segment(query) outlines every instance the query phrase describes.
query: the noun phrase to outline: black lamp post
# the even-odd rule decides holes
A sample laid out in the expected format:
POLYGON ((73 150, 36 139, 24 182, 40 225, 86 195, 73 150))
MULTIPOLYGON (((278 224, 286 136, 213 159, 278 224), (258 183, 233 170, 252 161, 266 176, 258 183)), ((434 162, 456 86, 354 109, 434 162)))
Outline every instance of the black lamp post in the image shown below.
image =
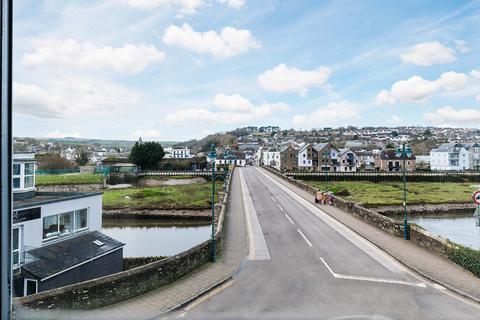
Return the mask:
POLYGON ((412 151, 410 147, 411 146, 406 146, 405 140, 402 144, 401 148, 399 147, 398 146, 394 154, 398 157, 402 156, 403 169, 402 167, 403 175, 403 208, 404 214, 403 218, 404 222, 404 240, 408 240, 409 238, 408 232, 407 209, 407 200, 406 177, 406 157, 410 158, 412 155, 412 151))

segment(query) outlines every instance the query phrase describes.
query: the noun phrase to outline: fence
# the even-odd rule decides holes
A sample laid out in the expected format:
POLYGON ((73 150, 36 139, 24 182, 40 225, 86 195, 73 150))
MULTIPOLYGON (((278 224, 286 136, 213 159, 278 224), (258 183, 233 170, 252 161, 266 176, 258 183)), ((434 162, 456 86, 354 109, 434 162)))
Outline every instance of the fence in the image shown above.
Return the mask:
MULTIPOLYGON (((381 182, 386 181, 397 182, 402 181, 403 177, 402 172, 327 172, 300 172, 286 171, 284 174, 297 180, 316 181, 322 181, 326 179, 330 181, 362 181, 381 182)), ((407 181, 412 182, 480 182, 480 172, 407 172, 406 177, 407 181)))
MULTIPOLYGON (((146 176, 194 176, 211 177, 211 171, 190 171, 184 170, 186 171, 170 171, 164 170, 166 171, 143 171, 137 174, 141 177, 146 176)), ((216 172, 216 174, 223 174, 223 172, 216 172)))
POLYGON ((43 170, 37 170, 34 172, 38 175, 56 175, 63 174, 76 173, 80 173, 80 168, 78 167, 74 167, 76 168, 59 169, 43 170))

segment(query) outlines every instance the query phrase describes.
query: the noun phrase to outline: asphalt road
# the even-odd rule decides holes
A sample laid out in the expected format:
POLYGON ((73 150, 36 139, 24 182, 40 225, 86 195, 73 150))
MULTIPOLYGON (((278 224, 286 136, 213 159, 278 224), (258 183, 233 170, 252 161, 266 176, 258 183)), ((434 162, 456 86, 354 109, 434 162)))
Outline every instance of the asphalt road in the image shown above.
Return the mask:
POLYGON ((321 211, 321 206, 316 206, 297 195, 274 179, 264 170, 255 167, 239 168, 241 180, 234 183, 241 183, 243 194, 243 205, 246 210, 250 244, 250 255, 233 280, 188 308, 188 312, 175 315, 192 319, 240 318, 263 319, 453 319, 480 319, 480 308, 475 304, 462 299, 408 271, 387 255, 321 211))

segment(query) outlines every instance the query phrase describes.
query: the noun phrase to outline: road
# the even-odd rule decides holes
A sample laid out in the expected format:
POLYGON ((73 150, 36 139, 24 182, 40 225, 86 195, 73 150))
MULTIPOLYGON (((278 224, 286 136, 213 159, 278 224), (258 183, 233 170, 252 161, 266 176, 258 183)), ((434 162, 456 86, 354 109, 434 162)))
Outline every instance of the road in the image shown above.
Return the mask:
POLYGON ((232 280, 208 296, 188 307, 187 311, 175 316, 197 319, 233 318, 238 317, 256 319, 266 318, 271 319, 298 318, 336 319, 480 319, 480 308, 475 304, 467 301, 429 282, 406 269, 386 254, 323 212, 321 208, 295 194, 291 189, 280 183, 264 170, 256 167, 239 168, 239 182, 242 188, 243 203, 250 243, 249 257, 232 280))

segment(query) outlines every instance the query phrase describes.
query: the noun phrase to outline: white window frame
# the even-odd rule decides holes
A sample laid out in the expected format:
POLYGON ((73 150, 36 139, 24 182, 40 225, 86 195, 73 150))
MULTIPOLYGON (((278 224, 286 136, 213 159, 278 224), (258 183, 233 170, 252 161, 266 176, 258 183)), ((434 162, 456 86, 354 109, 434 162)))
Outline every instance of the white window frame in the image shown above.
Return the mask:
POLYGON ((38 280, 34 279, 25 278, 24 281, 24 296, 27 296, 27 282, 30 281, 35 282, 36 286, 35 294, 36 293, 38 293, 38 280))
POLYGON ((21 190, 22 188, 22 164, 20 163, 14 163, 12 167, 12 182, 12 186, 13 190, 21 190), (17 175, 13 174, 14 173, 13 168, 14 165, 18 165, 19 167, 19 174, 17 175), (18 188, 13 187, 13 179, 19 179, 19 184, 18 188))
POLYGON ((74 234, 84 231, 89 229, 89 216, 90 208, 89 207, 67 211, 47 216, 43 217, 42 222, 42 242, 48 242, 55 239, 67 237, 74 234), (45 238, 43 238, 43 230, 44 224, 43 222, 45 218, 48 218, 54 216, 58 217, 57 218, 57 230, 58 234, 45 238), (69 213, 72 212, 72 220, 73 218, 72 226, 73 230, 67 234, 61 234, 59 229, 58 229, 60 225, 60 216, 63 214, 69 213), (77 212, 79 212, 82 210, 86 210, 86 227, 82 228, 77 228, 76 216, 77 212))
POLYGON ((13 227, 12 230, 12 261, 13 269, 16 269, 20 267, 21 263, 21 256, 23 249, 23 226, 21 225, 22 226, 13 227), (13 230, 16 230, 14 229, 18 229, 18 249, 13 249, 13 230), (18 262, 17 264, 13 264, 13 254, 16 254, 14 253, 18 253, 18 262))
POLYGON ((35 164, 33 163, 23 163, 22 168, 23 166, 23 185, 24 189, 29 189, 35 187, 35 164), (25 181, 27 177, 32 177, 33 181, 32 186, 26 187, 25 185, 25 181), (32 173, 30 174, 26 174, 26 169, 28 164, 31 164, 33 167, 32 173))

